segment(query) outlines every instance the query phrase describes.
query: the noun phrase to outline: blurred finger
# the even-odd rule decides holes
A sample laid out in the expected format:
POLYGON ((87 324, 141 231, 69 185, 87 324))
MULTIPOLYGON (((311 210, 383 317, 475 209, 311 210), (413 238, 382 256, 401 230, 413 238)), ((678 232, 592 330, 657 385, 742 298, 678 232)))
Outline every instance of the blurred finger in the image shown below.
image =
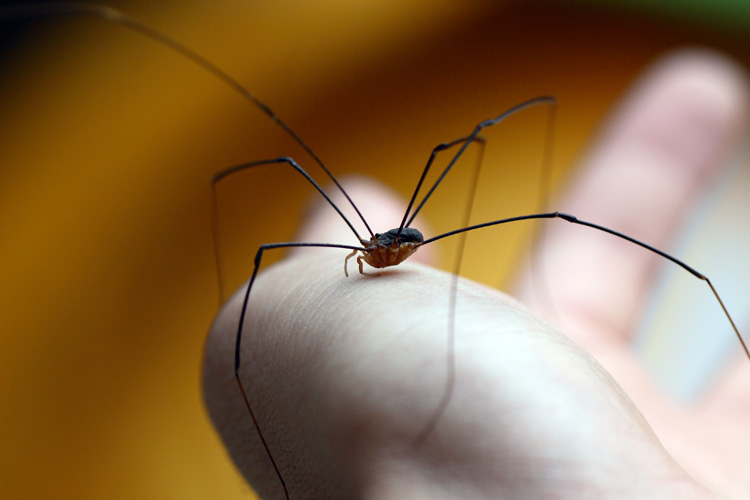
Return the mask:
MULTIPOLYGON (((711 178, 725 165, 728 154, 736 145, 747 116, 745 75, 730 61, 709 52, 687 52, 671 56, 659 62, 642 80, 624 101, 590 153, 564 199, 555 207, 586 220, 611 228, 659 248, 666 247, 686 208, 711 178)), ((633 324, 639 318, 659 257, 632 244, 587 228, 579 228, 557 223, 548 227, 544 247, 534 259, 543 259, 553 303, 565 326, 582 341, 628 341, 633 324)), ((521 294, 529 294, 536 285, 531 276, 524 276, 521 294)))

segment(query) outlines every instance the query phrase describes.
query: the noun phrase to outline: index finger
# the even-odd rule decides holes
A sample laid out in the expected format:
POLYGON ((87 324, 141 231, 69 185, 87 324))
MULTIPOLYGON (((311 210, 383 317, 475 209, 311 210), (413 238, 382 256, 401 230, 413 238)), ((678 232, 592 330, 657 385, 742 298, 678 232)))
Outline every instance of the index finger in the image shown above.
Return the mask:
MULTIPOLYGON (((715 54, 692 51, 668 57, 658 63, 640 82, 623 102, 591 151, 564 198, 555 208, 626 234, 658 248, 667 246, 686 209, 711 178, 725 166, 728 154, 737 144, 742 126, 747 118, 745 77, 733 63, 715 54)), ((520 296, 527 297, 538 287, 548 285, 554 310, 573 336, 584 343, 628 342, 635 322, 641 314, 659 257, 632 244, 587 228, 573 228, 557 223, 546 228, 542 245, 531 264, 543 262, 544 278, 536 279, 531 272, 521 278, 520 296)))

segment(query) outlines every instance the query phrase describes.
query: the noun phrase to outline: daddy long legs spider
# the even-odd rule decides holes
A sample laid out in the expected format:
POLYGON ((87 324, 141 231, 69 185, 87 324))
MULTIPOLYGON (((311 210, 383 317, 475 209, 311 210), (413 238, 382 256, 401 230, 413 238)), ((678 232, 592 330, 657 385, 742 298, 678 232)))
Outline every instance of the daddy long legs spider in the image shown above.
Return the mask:
MULTIPOLYGON (((534 214, 527 216, 523 216, 519 219, 513 219, 518 220, 538 218, 553 218, 558 217, 559 214, 550 212, 546 214, 534 214)), ((126 25, 126 26, 130 26, 129 21, 125 22, 125 18, 115 16, 114 20, 116 20, 126 25)), ((562 217, 569 222, 578 223, 577 219, 567 216, 562 217)), ((237 344, 239 344, 240 336, 241 338, 242 328, 238 326, 237 336, 237 340, 238 338, 237 344)), ((396 232, 396 239, 399 239, 399 233, 404 235, 403 229, 399 228, 396 232)), ((235 355, 236 362, 237 364, 237 368, 239 368, 239 350, 235 355)), ((506 222, 510 222, 510 220, 504 220, 502 221, 497 221, 490 223, 496 225, 506 222)), ((178 48, 173 45, 168 43, 171 46, 184 54, 185 54, 184 50, 178 48)), ((431 242, 437 240, 438 237, 426 240, 426 242, 431 242)), ((222 78, 223 73, 217 73, 213 72, 218 76, 222 78)), ((247 403, 249 411, 253 411, 250 408, 250 402, 247 403)), ((436 421, 439 420, 440 413, 438 411, 436 421)), ((211 71, 216 71, 216 68, 210 69, 210 67, 206 67, 211 71)), ((465 140, 464 142, 468 145, 471 140, 465 140)), ((240 325, 244 317, 244 313, 240 319, 240 325)), ((353 245, 351 247, 347 247, 351 250, 356 248, 353 245)), ((247 303, 247 299, 242 300, 246 306, 247 303)), ((271 454, 270 450, 267 447, 266 449, 269 453, 270 458, 271 454)), ((450 395, 450 391, 446 390, 445 394, 450 395)), ((703 277, 698 274, 693 273, 694 276, 703 277)), ((682 266, 689 271, 691 270, 686 266, 682 266)), ((142 28, 136 30, 143 32, 142 28)), ((110 13, 106 13, 106 17, 110 15, 110 13)), ((165 41, 162 37, 161 41, 164 43, 165 41)), ((282 160, 283 162, 288 163, 287 160, 282 160)), ((444 236, 455 233, 450 233, 443 235, 444 236)), ((428 427, 428 431, 431 432, 431 428, 428 427)), ((242 391, 245 396, 246 396, 244 389, 242 391)), ((247 293, 249 296, 250 287, 247 293)), ((474 227, 473 229, 478 229, 478 227, 474 227)), ((152 32, 149 36, 153 36, 152 32)), ((281 246, 288 245, 289 244, 284 244, 281 246)), ((330 246, 330 244, 326 244, 326 246, 330 246)), ((240 377, 237 377, 238 382, 240 377)), ((641 243, 635 242, 639 245, 641 243)), ((441 405, 438 407, 440 408, 443 406, 441 405)), ((596 228, 598 226, 592 226, 596 228)), ((429 432, 425 433, 429 435, 429 432)), ((418 438, 417 441, 421 441, 418 438)), ((190 55, 187 56, 192 58, 190 55)), ((139 24, 135 26, 140 26, 139 24)), ((459 145, 461 142, 459 140, 459 145)), ((467 229, 472 229, 471 227, 467 229)), ((267 247, 270 249, 271 247, 267 247)), ((258 264, 260 263, 258 260, 258 264)), ((253 274, 255 275, 255 271, 253 274)), ((588 225, 588 223, 585 224, 588 225)), ((278 160, 273 160, 276 161, 278 160)), ((260 257, 260 252, 259 255, 260 257)), ((256 270, 257 272, 257 267, 256 270)))

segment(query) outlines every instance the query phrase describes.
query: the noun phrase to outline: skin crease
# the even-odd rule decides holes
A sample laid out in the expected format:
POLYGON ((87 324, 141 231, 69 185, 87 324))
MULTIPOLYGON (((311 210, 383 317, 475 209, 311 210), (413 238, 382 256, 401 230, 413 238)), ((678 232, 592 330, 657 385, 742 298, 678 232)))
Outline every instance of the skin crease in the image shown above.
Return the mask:
MULTIPOLYGON (((433 412, 445 389, 445 356, 451 276, 421 264, 432 259, 427 246, 404 263, 374 276, 342 275, 343 253, 328 249, 298 249, 260 274, 253 290, 243 341, 241 376, 268 443, 293 498, 436 499, 535 498, 551 499, 747 497, 750 487, 744 473, 750 441, 744 424, 750 417, 750 382, 730 374, 698 411, 680 408, 657 392, 627 348, 631 328, 642 309, 653 259, 645 252, 631 252, 604 239, 563 238, 567 223, 551 220, 544 248, 556 248, 547 258, 592 260, 593 268, 549 264, 550 288, 566 334, 502 293, 460 279, 456 312, 456 385, 450 404, 433 433, 418 447, 413 442, 433 412), (595 279, 601 267, 620 270, 607 282, 619 284, 609 291, 595 279)), ((747 119, 747 88, 743 72, 716 54, 689 51, 663 59, 647 74, 621 106, 593 148, 562 204, 580 218, 620 229, 659 246, 679 218, 679 214, 739 140, 747 119), (637 210, 605 212, 616 188, 670 193, 648 197, 647 218, 637 210)), ((234 342, 243 290, 230 299, 215 320, 206 344, 203 383, 207 408, 236 465, 263 498, 285 498, 250 419, 233 376, 234 342)), ((374 228, 385 231, 400 219, 404 205, 383 188, 357 178, 345 185, 374 228)), ((351 242, 351 233, 325 205, 316 202, 299 234, 316 234, 316 241, 351 242)), ((530 277, 522 275, 517 293, 522 302, 531 295, 530 277)))

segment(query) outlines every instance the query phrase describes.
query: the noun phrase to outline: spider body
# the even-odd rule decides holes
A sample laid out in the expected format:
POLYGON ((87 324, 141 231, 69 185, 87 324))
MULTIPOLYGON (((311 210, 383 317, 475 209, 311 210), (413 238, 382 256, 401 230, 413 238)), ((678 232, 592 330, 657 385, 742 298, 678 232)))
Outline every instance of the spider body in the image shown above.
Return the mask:
POLYGON ((362 251, 362 255, 356 256, 360 274, 367 274, 362 267, 365 262, 375 268, 381 269, 399 264, 415 253, 424 241, 423 234, 414 228, 405 227, 392 229, 384 233, 376 233, 370 240, 364 239, 360 240, 365 249, 352 251, 345 259, 345 274, 348 278, 347 264, 349 259, 358 253, 362 251))

